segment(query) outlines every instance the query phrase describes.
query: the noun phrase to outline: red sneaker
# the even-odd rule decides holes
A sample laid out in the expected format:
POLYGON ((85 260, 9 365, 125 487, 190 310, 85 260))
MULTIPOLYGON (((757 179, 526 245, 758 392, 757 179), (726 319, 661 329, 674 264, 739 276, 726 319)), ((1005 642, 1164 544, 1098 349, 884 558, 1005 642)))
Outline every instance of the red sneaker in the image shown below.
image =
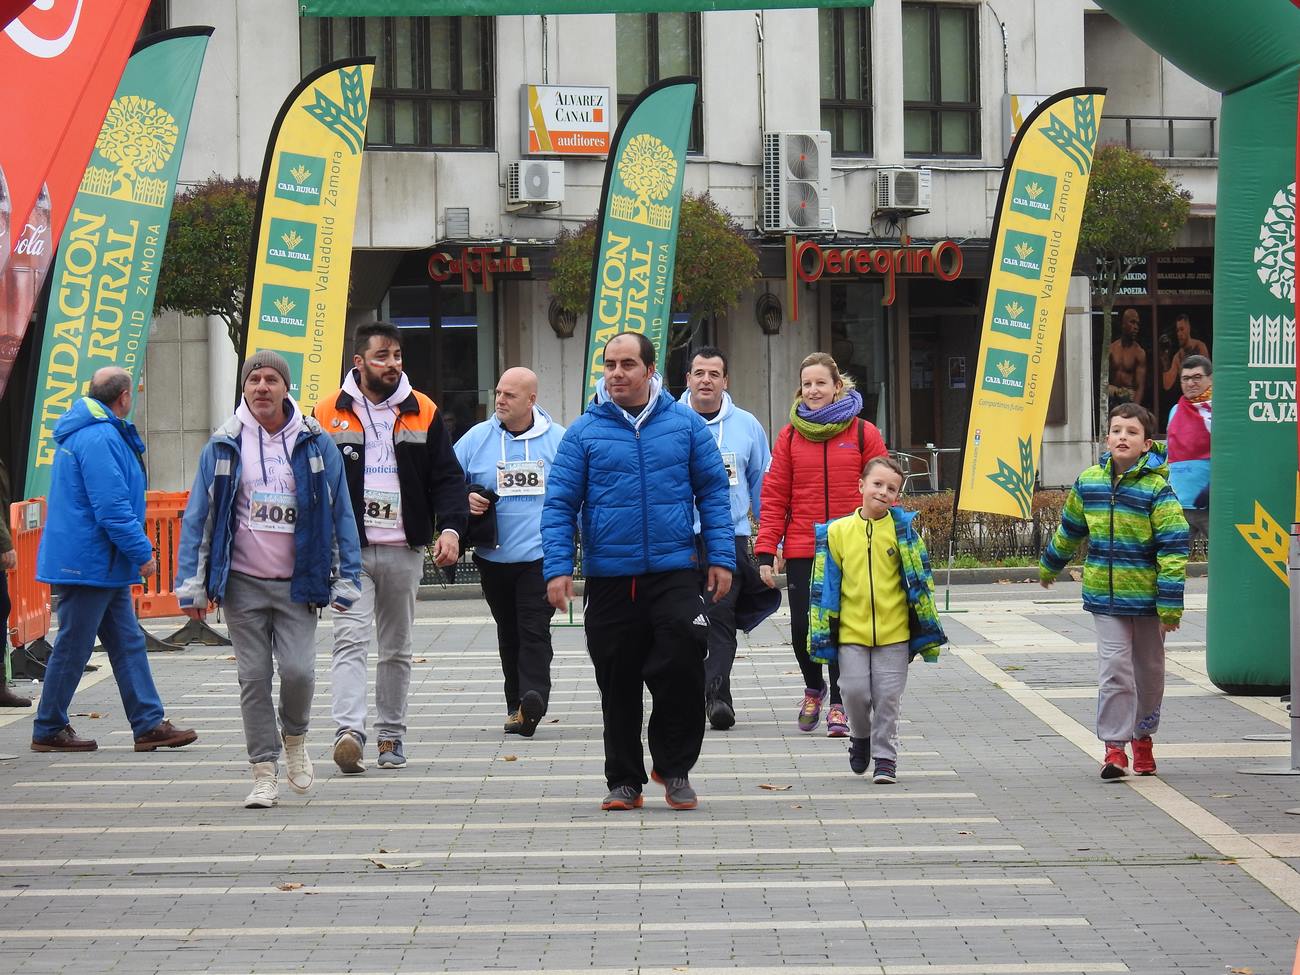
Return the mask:
POLYGON ((1114 746, 1107 744, 1105 758, 1100 773, 1101 778, 1105 780, 1112 780, 1122 778, 1126 773, 1128 765, 1128 758, 1124 748, 1119 746, 1114 746))
POLYGON ((1138 775, 1148 776, 1156 774, 1156 764, 1153 754, 1153 742, 1151 738, 1147 737, 1132 740, 1133 752, 1133 772, 1138 775))

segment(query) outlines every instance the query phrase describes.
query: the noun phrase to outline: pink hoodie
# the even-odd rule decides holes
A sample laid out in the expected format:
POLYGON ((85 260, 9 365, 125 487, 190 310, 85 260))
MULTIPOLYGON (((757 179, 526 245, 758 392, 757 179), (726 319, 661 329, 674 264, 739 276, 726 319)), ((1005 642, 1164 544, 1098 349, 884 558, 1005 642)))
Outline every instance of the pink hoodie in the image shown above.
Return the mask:
POLYGON ((293 575, 295 560, 296 488, 290 458, 294 443, 304 423, 296 402, 287 397, 290 408, 288 421, 278 433, 270 434, 263 429, 242 399, 235 415, 242 421, 240 482, 236 502, 236 529, 232 547, 231 570, 263 579, 289 579, 293 575))

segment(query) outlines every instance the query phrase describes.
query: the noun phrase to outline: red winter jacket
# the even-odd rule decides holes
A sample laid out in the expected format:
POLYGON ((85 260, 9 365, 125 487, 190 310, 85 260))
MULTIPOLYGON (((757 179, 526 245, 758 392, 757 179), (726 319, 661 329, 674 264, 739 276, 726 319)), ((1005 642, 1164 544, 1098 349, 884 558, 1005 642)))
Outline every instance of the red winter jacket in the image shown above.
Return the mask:
POLYGON ((851 514, 861 503, 858 482, 863 467, 872 457, 888 455, 880 430, 870 422, 859 419, 826 442, 809 441, 788 424, 780 431, 774 444, 770 468, 764 478, 761 495, 761 523, 753 547, 761 562, 770 563, 783 539, 784 558, 812 558, 815 552, 814 525, 851 514))

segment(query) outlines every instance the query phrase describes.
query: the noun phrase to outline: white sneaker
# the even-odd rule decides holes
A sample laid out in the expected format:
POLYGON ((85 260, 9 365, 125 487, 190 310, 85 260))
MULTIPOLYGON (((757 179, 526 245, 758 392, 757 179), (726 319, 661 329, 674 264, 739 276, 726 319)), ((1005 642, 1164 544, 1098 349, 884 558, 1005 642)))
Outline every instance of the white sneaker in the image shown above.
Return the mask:
POLYGON ((314 769, 306 748, 306 734, 302 735, 284 735, 284 740, 287 771, 286 778, 288 784, 296 793, 305 794, 314 782, 314 769))
POLYGON ((276 762, 263 762, 252 765, 254 785, 252 790, 245 799, 245 808, 271 808, 277 804, 278 788, 276 762))

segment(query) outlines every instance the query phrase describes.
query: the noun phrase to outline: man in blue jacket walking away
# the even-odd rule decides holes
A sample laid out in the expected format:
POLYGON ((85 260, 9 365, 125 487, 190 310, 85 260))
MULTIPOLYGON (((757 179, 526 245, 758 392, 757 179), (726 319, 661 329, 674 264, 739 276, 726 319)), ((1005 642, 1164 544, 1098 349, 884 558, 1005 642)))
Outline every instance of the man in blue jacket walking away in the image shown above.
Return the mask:
POLYGON ((98 633, 102 639, 132 731, 137 752, 188 745, 198 738, 193 730, 177 728, 166 720, 147 657, 145 638, 134 612, 130 586, 158 571, 152 544, 143 529, 146 479, 141 458, 145 448, 134 425, 126 420, 132 409, 132 380, 125 368, 107 367, 93 373, 88 395, 75 403, 55 426, 56 451, 48 500, 48 515, 38 556, 37 579, 52 586, 59 597, 59 630, 47 667, 31 741, 33 752, 94 751, 98 743, 78 737, 68 722, 68 710, 98 633))
POLYGON ((707 568, 706 586, 714 602, 727 594, 736 562, 727 475, 719 449, 699 415, 667 394, 656 371, 654 345, 639 333, 619 333, 604 346, 604 374, 593 401, 563 437, 553 466, 542 513, 543 567, 550 603, 563 612, 573 597, 574 533, 580 527, 582 539, 585 632, 602 700, 607 794, 601 809, 624 810, 640 807, 646 777, 641 739, 643 683, 654 701, 648 727, 653 779, 664 786, 667 804, 674 809, 693 809, 699 803, 687 777, 698 758, 703 738, 704 662, 709 627, 695 544, 694 511, 698 507, 707 568))

